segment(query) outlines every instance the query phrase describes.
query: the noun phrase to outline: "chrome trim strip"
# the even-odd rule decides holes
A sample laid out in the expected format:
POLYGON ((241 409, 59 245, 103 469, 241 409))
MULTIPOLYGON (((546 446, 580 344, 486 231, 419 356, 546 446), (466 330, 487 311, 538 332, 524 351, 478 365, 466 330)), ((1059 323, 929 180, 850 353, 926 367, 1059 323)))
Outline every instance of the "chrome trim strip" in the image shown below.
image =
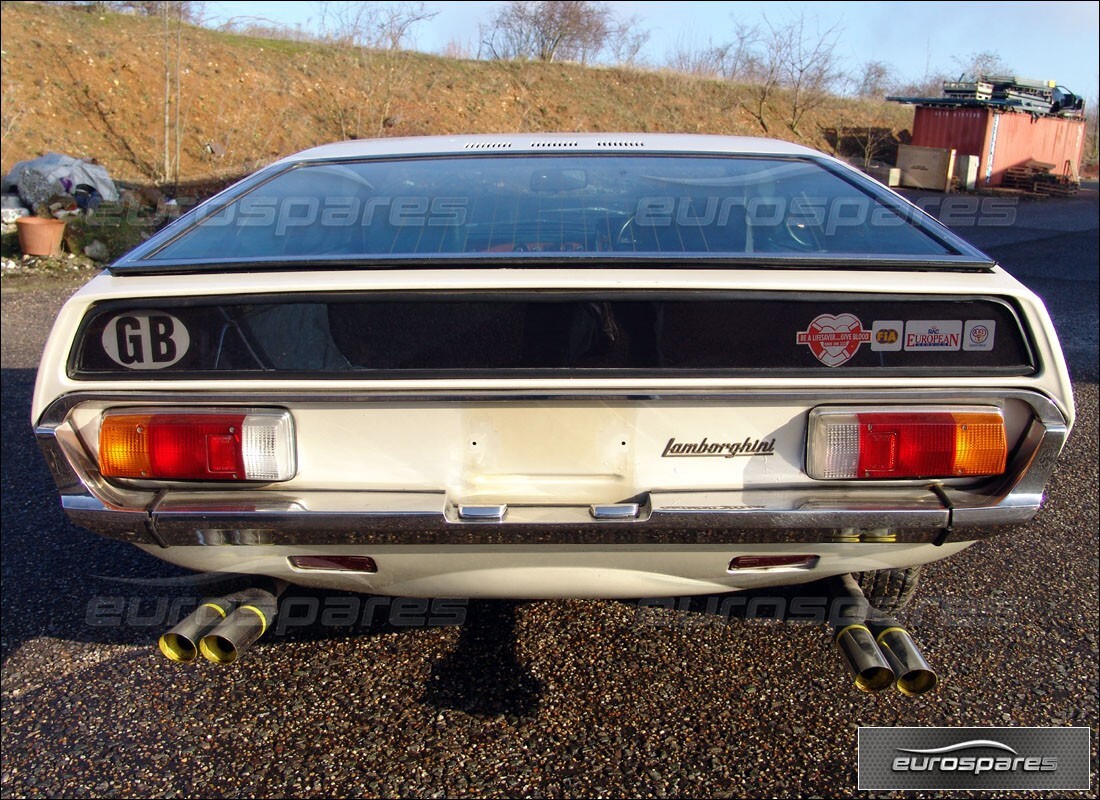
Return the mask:
MULTIPOLYGON (((1063 417, 1048 398, 1027 390, 924 391, 856 391, 839 398, 846 404, 887 400, 893 403, 917 400, 964 403, 1019 399, 1029 404, 1035 417, 1005 474, 976 487, 948 485, 877 485, 831 482, 778 490, 752 488, 739 492, 652 492, 633 519, 596 518, 592 507, 487 506, 490 511, 507 510, 507 521, 493 515, 470 517, 439 492, 323 492, 281 493, 244 488, 219 492, 170 489, 154 492, 120 488, 103 480, 78 436, 64 420, 71 409, 86 400, 115 399, 127 403, 183 401, 182 394, 144 393, 71 394, 50 405, 35 433, 61 491, 63 508, 75 522, 112 538, 164 546, 207 544, 438 544, 442 543, 527 544, 556 543, 736 543, 860 541, 943 542, 943 530, 954 530, 954 539, 979 539, 996 532, 989 527, 1023 522, 1035 515, 1068 431, 1063 417)), ((430 394, 366 393, 360 396, 319 392, 292 397, 254 394, 203 396, 204 403, 237 401, 247 405, 320 401, 445 400, 472 399, 443 392, 430 394)), ((726 393, 670 392, 652 396, 765 403, 772 399, 830 402, 818 392, 726 393)), ((558 399, 631 396, 590 393, 534 395, 558 399)), ((532 396, 506 392, 477 394, 476 399, 509 400, 532 396)))
POLYGON ((955 527, 1013 524, 1029 521, 1042 505, 1045 490, 1054 471, 1058 457, 1068 437, 1068 428, 1063 421, 1053 422, 1034 419, 998 485, 984 492, 969 491, 956 487, 943 489, 953 506, 951 523, 955 527))
MULTIPOLYGON (((360 391, 322 389, 307 392, 278 390, 262 384, 237 392, 204 391, 200 398, 203 405, 230 404, 266 406, 316 402, 338 402, 345 404, 384 402, 459 402, 492 401, 600 400, 615 401, 675 399, 762 404, 772 401, 803 402, 815 405, 884 401, 894 404, 908 402, 974 403, 997 404, 1005 400, 1020 400, 1028 404, 1043 423, 1065 424, 1064 418, 1050 399, 1032 390, 1024 389, 849 389, 833 398, 831 389, 825 397, 822 389, 726 390, 667 388, 659 385, 643 390, 609 388, 578 390, 563 380, 560 388, 533 390, 491 390, 417 389, 399 390, 383 387, 365 387, 360 391)), ((185 391, 146 390, 80 391, 58 397, 43 413, 39 425, 48 428, 61 424, 75 405, 89 401, 115 401, 128 404, 157 403, 193 403, 196 398, 193 387, 185 391)))
POLYGON ((153 496, 144 493, 136 508, 112 505, 92 493, 88 486, 107 486, 100 481, 97 472, 90 473, 87 469, 89 461, 78 438, 67 425, 53 427, 39 425, 35 431, 38 444, 58 487, 62 507, 70 519, 76 524, 110 538, 134 543, 163 545, 152 533, 150 515, 145 509, 145 502, 153 496))

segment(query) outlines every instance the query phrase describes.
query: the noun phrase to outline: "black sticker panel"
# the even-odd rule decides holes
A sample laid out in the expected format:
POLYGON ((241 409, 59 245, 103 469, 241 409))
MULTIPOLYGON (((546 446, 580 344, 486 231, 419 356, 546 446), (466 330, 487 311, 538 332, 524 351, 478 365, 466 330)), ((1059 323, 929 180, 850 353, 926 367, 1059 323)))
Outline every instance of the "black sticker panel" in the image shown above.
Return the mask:
POLYGON ((245 378, 358 374, 362 377, 560 375, 564 373, 644 375, 725 374, 798 375, 808 372, 861 375, 888 372, 914 376, 952 374, 1030 374, 1036 367, 1016 310, 1000 298, 971 298, 748 294, 650 294, 638 292, 599 295, 564 293, 495 296, 426 294, 415 295, 351 294, 281 298, 218 298, 189 301, 142 300, 93 306, 81 331, 69 369, 73 377, 134 376, 135 370, 148 379, 233 375, 245 378))

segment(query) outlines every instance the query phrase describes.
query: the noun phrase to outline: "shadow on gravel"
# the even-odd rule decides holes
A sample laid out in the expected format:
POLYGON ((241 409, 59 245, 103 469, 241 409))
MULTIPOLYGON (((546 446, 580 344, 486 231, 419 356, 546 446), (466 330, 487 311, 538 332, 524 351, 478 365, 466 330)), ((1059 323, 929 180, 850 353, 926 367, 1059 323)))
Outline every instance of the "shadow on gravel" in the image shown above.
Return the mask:
POLYGON ((434 664, 422 701, 437 708, 457 710, 476 716, 493 716, 500 715, 526 717, 537 712, 542 686, 517 659, 515 621, 517 603, 502 601, 478 601, 470 604, 456 647, 449 655, 434 664))

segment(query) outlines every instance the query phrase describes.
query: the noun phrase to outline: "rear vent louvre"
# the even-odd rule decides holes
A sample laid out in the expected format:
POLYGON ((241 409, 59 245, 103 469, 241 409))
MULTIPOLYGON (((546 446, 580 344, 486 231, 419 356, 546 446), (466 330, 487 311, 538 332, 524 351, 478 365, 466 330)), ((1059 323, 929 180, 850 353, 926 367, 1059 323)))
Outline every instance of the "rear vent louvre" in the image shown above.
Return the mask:
POLYGON ((601 141, 597 143, 597 147, 616 148, 638 148, 645 147, 645 143, 637 141, 601 141))
POLYGON ((465 145, 463 149, 470 150, 493 149, 506 149, 512 146, 510 142, 470 142, 465 145))
POLYGON ((563 148, 578 147, 579 143, 576 141, 536 141, 531 144, 531 148, 563 148))

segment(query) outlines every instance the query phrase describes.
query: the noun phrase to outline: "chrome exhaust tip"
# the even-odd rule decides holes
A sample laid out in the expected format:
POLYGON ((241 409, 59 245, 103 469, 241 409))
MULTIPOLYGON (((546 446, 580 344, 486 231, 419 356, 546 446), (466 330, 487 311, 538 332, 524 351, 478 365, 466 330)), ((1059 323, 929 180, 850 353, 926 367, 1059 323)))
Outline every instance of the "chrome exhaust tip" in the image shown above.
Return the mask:
POLYGON ((287 584, 279 580, 273 590, 255 588, 238 594, 241 599, 239 605, 213 628, 203 635, 199 642, 199 650, 208 661, 222 665, 234 663, 264 634, 276 617, 278 609, 278 598, 287 584))
POLYGON ((199 652, 200 640, 223 621, 238 603, 233 596, 219 598, 206 598, 197 608, 170 630, 159 637, 158 646, 161 653, 170 660, 179 663, 187 663, 195 660, 199 652))
POLYGON ((938 683, 938 677, 923 656, 912 637, 904 628, 897 624, 890 625, 875 622, 872 626, 876 642, 897 677, 895 687, 903 694, 909 696, 918 696, 934 690, 938 683))
POLYGON ((830 580, 833 600, 839 602, 830 620, 836 632, 835 641, 847 665, 854 676, 856 688, 870 692, 879 691, 892 684, 905 696, 918 696, 934 690, 938 683, 938 677, 924 658, 912 637, 898 621, 877 611, 872 607, 851 575, 839 575, 830 580))
POLYGON ((879 692, 895 682, 895 672, 878 646, 869 628, 861 623, 851 623, 837 630, 835 640, 841 655, 853 676, 856 688, 866 692, 879 692))

